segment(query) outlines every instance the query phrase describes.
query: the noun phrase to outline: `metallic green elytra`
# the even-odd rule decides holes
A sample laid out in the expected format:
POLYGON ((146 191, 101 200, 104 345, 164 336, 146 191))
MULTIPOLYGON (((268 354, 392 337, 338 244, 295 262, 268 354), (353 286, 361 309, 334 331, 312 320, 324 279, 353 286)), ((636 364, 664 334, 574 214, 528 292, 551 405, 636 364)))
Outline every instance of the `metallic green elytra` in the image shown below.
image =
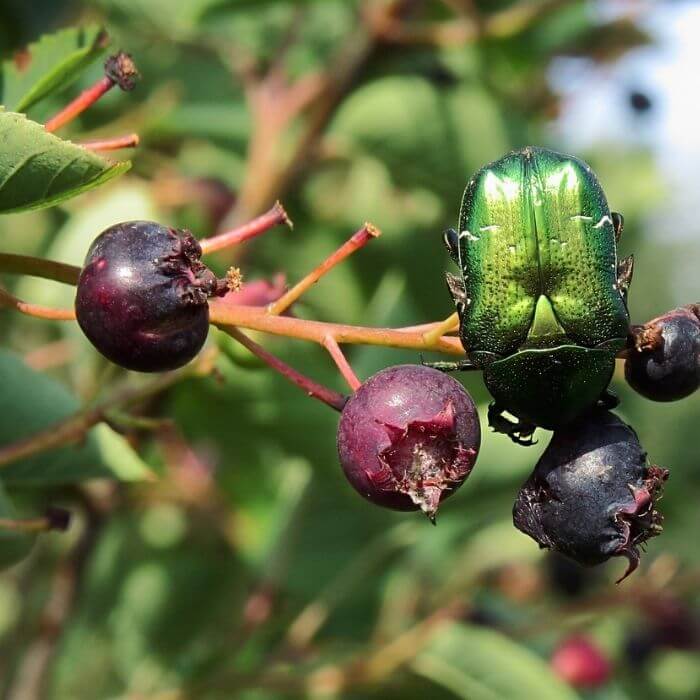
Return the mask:
POLYGON ((488 412, 491 426, 526 444, 536 426, 552 429, 570 422, 597 402, 611 400, 606 390, 613 374, 616 354, 625 346, 629 325, 626 295, 632 273, 632 258, 618 262, 616 244, 622 229, 622 217, 610 211, 603 190, 589 166, 577 158, 542 148, 530 147, 510 153, 480 169, 468 183, 462 200, 458 231, 449 230, 444 240, 462 276, 448 275, 448 284, 460 317, 460 337, 468 355, 462 366, 483 369, 485 383, 495 400, 488 412), (519 419, 516 424, 502 415, 505 410, 519 419))

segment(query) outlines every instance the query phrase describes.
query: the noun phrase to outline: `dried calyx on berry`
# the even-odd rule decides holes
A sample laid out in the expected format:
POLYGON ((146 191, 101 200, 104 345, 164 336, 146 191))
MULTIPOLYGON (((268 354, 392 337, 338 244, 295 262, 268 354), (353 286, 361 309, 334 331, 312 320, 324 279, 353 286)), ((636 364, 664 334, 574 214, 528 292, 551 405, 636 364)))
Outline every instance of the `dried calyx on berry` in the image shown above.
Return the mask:
POLYGON ((201 247, 189 231, 172 229, 151 221, 131 221, 114 225, 100 234, 90 247, 78 284, 75 304, 77 320, 84 333, 97 349, 110 360, 128 369, 148 372, 170 370, 186 364, 199 352, 208 334, 208 297, 225 294, 228 287, 226 281, 219 280, 201 261, 201 247))
POLYGON ((631 334, 633 348, 625 361, 625 378, 632 388, 646 398, 657 401, 674 401, 688 396, 700 387, 700 304, 692 304, 669 311, 641 326, 633 326, 631 334))
POLYGON ((639 548, 648 539, 661 531, 662 516, 656 509, 656 504, 669 471, 648 464, 635 432, 615 415, 607 411, 597 410, 563 429, 556 431, 530 477, 520 490, 514 507, 513 516, 515 526, 545 548, 550 548, 586 565, 600 564, 613 556, 626 556, 630 565, 618 583, 636 569, 639 562, 639 548))
POLYGON ((403 365, 384 369, 367 380, 347 402, 341 416, 338 432, 338 448, 341 465, 347 478, 358 492, 373 503, 396 510, 422 510, 434 522, 439 503, 457 490, 471 472, 480 445, 480 426, 473 401, 461 384, 445 374, 425 366, 403 365))

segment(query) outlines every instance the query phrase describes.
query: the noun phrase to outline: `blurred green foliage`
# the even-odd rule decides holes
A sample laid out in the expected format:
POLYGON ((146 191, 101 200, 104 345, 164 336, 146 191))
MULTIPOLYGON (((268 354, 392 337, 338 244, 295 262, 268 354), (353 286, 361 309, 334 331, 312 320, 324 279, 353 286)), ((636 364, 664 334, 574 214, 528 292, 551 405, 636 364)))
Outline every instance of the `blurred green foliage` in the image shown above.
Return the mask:
MULTIPOLYGON (((665 533, 651 542, 640 571, 618 588, 611 584, 625 564, 617 560, 596 573, 570 568, 544 554, 511 525, 512 500, 549 438, 539 430, 539 445, 525 450, 486 430, 475 472, 432 527, 418 515, 382 511, 361 500, 343 479, 335 454, 336 415, 268 371, 242 366, 221 355, 216 376, 186 379, 146 407, 144 415, 171 418, 175 426, 92 437, 76 455, 102 449, 85 468, 157 471, 158 481, 124 485, 92 484, 83 492, 67 483, 35 491, 9 486, 0 506, 32 514, 43 503, 63 503, 83 514, 68 534, 42 536, 29 558, 0 576, 0 687, 7 698, 231 698, 270 700, 280 697, 517 699, 590 697, 600 700, 700 698, 699 664, 692 644, 668 643, 650 656, 625 653, 636 637, 654 627, 660 601, 680 606, 687 624, 700 615, 696 591, 700 570, 697 447, 693 440, 700 416, 698 396, 673 405, 650 404, 615 379, 623 416, 634 426, 653 461, 672 469, 664 501, 665 533), (573 630, 589 633, 613 659, 616 675, 604 689, 580 694, 552 677, 545 660, 559 639, 573 630), (577 595, 566 594, 560 576, 582 586, 577 595), (74 592, 62 598, 62 582, 75 575, 74 592), (451 613, 447 626, 436 612, 451 613)), ((386 234, 321 281, 294 310, 301 316, 368 325, 405 326, 445 317, 452 311, 442 275, 449 266, 439 233, 456 219, 462 189, 471 172, 511 148, 533 143, 571 151, 553 126, 560 105, 547 77, 558 56, 579 56, 590 62, 610 61, 649 40, 640 27, 625 18, 604 23, 585 0, 408 2, 400 25, 412 31, 375 40, 320 129, 321 138, 269 195, 282 198, 296 226, 292 233, 282 228, 212 261, 222 269, 234 261, 251 280, 283 271, 295 281, 369 219, 386 234)), ((260 126, 241 81, 250 63, 258 76, 281 62, 290 81, 314 74, 367 43, 367 18, 385 3, 341 0, 80 0, 49 3, 2 3, 0 31, 6 56, 53 28, 101 23, 138 64, 144 79, 134 94, 110 94, 65 131, 85 138, 136 130, 143 136, 128 176, 59 207, 0 219, 2 250, 79 263, 91 240, 107 225, 130 218, 153 218, 206 236, 245 215, 251 183, 250 144, 260 126)), ((634 322, 696 299, 677 298, 677 275, 699 251, 700 230, 672 238, 673 220, 650 220, 668 193, 649 152, 602 142, 585 154, 626 223, 620 254, 635 253, 636 273, 629 298, 634 322)), ((38 415, 22 416, 23 386, 38 388, 17 356, 46 371, 36 380, 51 416, 107 393, 123 374, 105 364, 71 324, 43 322, 0 311, 4 353, 0 361, 3 386, 1 438, 25 435, 38 415), (68 350, 64 361, 36 359, 41 348, 68 350)), ((321 349, 272 337, 265 345, 314 378, 341 389, 341 380, 321 349)), ((347 354, 362 378, 389 364, 419 361, 414 353, 355 346, 347 354)), ((70 304, 71 290, 50 282, 6 277, 1 281, 19 295, 44 304, 70 304)), ((31 108, 30 117, 42 121, 101 74, 96 64, 68 89, 31 108)), ((273 146, 281 168, 294 154, 306 122, 298 118, 287 125, 273 146)), ((462 378, 484 415, 487 397, 479 377, 462 378)), ((46 470, 59 470, 67 457, 62 451, 35 457, 46 470)), ((17 558, 32 545, 24 540, 10 543, 17 558)))

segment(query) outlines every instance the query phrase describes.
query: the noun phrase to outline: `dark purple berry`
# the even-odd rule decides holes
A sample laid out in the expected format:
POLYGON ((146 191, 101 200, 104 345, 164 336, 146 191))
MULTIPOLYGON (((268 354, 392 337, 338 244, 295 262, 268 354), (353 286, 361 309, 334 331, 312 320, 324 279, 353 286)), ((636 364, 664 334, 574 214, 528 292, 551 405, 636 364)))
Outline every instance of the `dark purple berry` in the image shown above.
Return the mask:
POLYGON ((650 111, 653 106, 652 100, 647 93, 634 89, 629 92, 628 97, 629 104, 633 111, 639 114, 642 114, 650 111))
POLYGON ((456 491, 469 475, 476 459, 480 442, 480 425, 473 401, 461 384, 441 371, 418 365, 401 365, 382 370, 366 381, 348 401, 342 412, 338 433, 338 449, 341 465, 349 481, 360 494, 377 505, 404 511, 421 509, 433 522, 440 502, 456 491))
POLYGON ((639 546, 661 531, 662 518, 655 508, 657 498, 668 471, 648 464, 635 432, 612 413, 600 410, 595 412, 556 432, 531 475, 520 491, 514 507, 513 516, 515 526, 545 548, 550 548, 585 565, 599 564, 613 556, 626 556, 630 562, 624 578, 637 568, 639 560, 639 546))
POLYGON ((700 304, 694 304, 672 310, 642 326, 634 327, 632 334, 635 346, 631 351, 625 363, 625 377, 632 388, 646 398, 657 401, 671 401, 683 398, 694 392, 700 385, 700 304))
POLYGON ((110 360, 128 369, 147 372, 171 370, 187 363, 199 352, 208 334, 208 297, 221 292, 220 284, 212 273, 200 260, 201 248, 189 231, 172 229, 151 221, 131 221, 114 225, 100 234, 90 247, 78 284, 75 306, 78 323, 85 334, 97 349, 110 360))

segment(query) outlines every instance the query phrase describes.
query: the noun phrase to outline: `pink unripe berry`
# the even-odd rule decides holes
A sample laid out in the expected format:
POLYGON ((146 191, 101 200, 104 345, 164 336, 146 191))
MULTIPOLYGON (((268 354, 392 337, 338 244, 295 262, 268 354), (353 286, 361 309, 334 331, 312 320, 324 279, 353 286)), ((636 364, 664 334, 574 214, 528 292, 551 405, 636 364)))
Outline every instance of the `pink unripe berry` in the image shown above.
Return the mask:
POLYGON ((551 658, 551 666, 555 673, 573 687, 582 689, 586 688, 590 689, 600 687, 607 683, 613 673, 611 664, 600 648, 587 638, 583 636, 573 636, 563 641, 555 650, 551 658))

